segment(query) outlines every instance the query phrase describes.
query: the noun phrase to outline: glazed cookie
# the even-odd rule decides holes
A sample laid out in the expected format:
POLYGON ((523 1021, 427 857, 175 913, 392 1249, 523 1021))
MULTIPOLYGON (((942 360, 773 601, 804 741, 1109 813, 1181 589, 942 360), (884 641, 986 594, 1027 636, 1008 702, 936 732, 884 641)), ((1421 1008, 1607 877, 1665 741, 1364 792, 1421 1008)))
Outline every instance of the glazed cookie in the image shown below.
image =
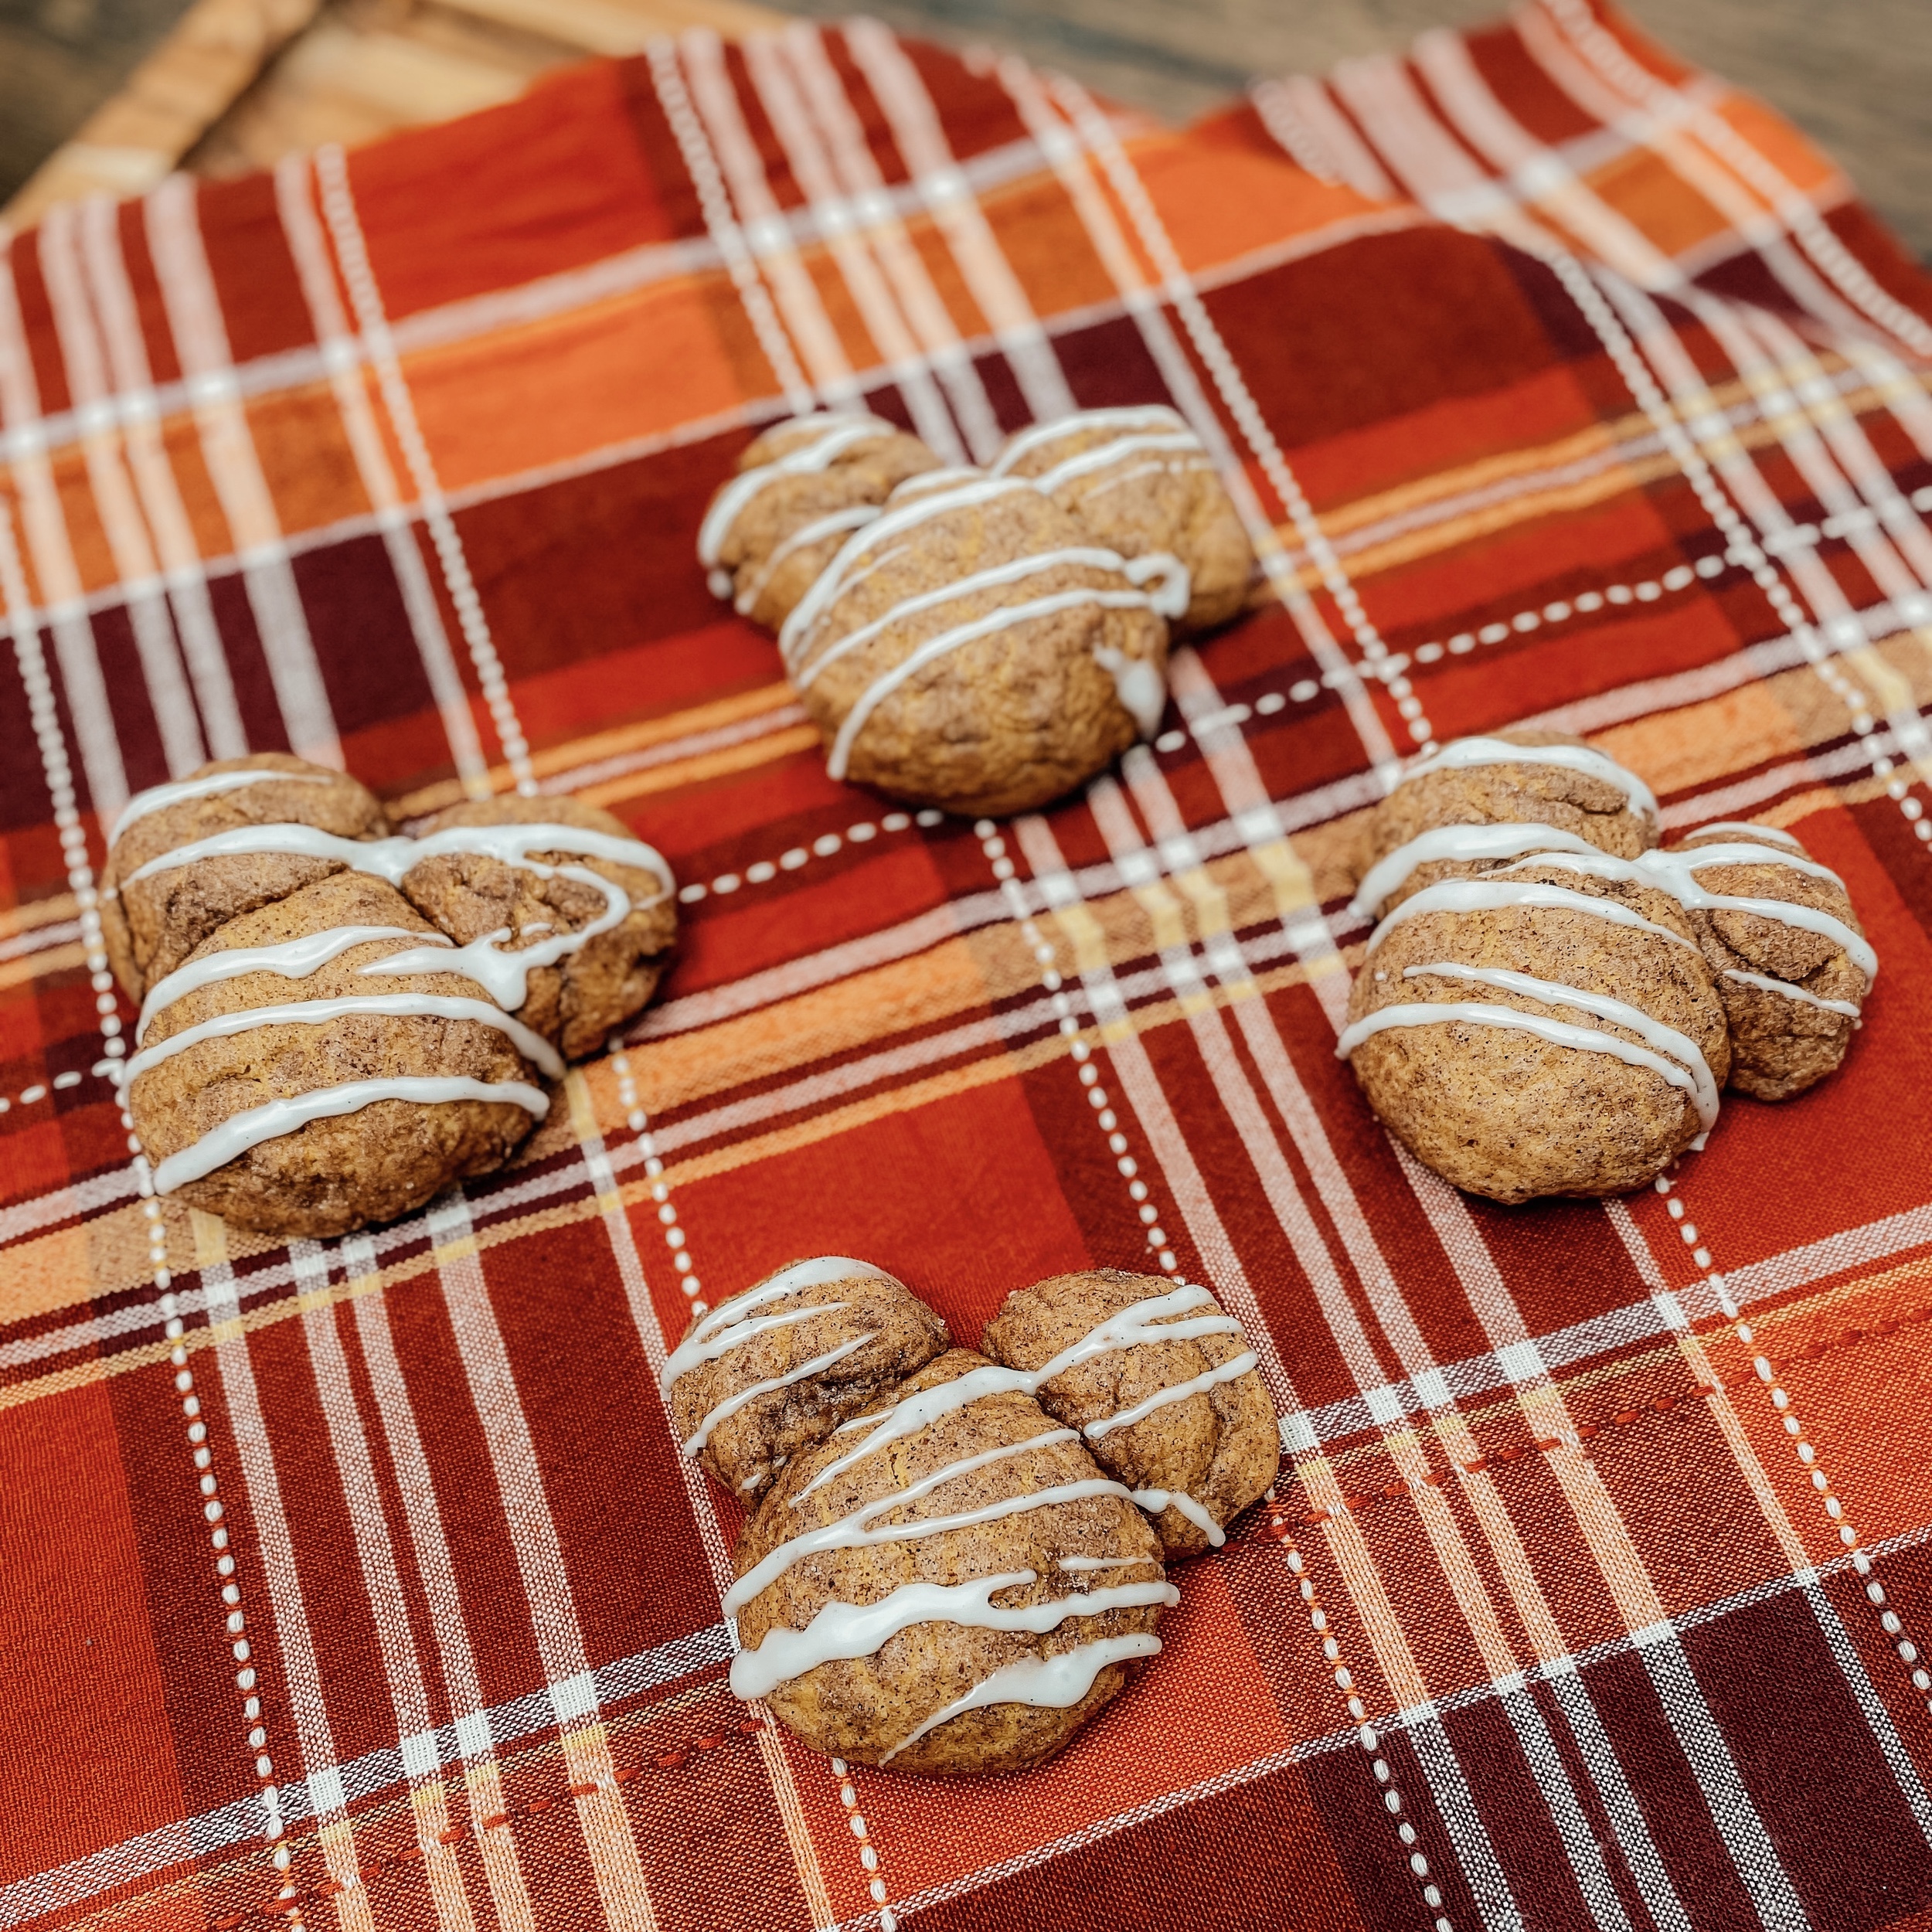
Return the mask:
POLYGON ((1646 1184, 1713 1122, 1730 1058, 1723 1003, 1686 913, 1665 879, 1638 863, 1595 853, 1529 855, 1477 879, 1447 879, 1410 894, 1374 930, 1352 987, 1349 1023, 1338 1043, 1377 1114, 1417 1158, 1460 1187, 1509 1203, 1546 1195, 1614 1195, 1646 1184))
POLYGON ((950 1350, 900 1386, 889 1400, 792 1459, 747 1525, 733 1556, 739 1580, 724 1599, 744 1646, 732 1664, 731 1685, 740 1696, 763 1698, 789 1730, 811 1747, 849 1761, 906 1771, 957 1774, 1019 1770, 1047 1760, 1124 1687, 1134 1662, 1158 1652, 1160 1611, 1178 1599, 1164 1574, 1157 1538, 1121 1484, 1102 1474, 1073 1430, 1056 1426, 1005 1369, 965 1350, 950 1350))
POLYGON ((605 814, 568 801, 501 801, 450 812, 420 839, 388 835, 379 804, 353 780, 273 755, 215 767, 132 801, 109 855, 124 977, 145 998, 140 1053, 129 1066, 128 1105, 138 1139, 157 1165, 155 1184, 267 1233, 335 1233, 408 1210, 453 1180, 500 1164, 549 1104, 536 1079, 561 1077, 565 1053, 586 1051, 641 1005, 655 986, 674 925, 671 876, 661 856, 605 814))
POLYGON ((1371 812, 1362 833, 1360 886, 1352 910, 1366 919, 1387 912, 1407 895, 1448 878, 1466 876, 1533 851, 1602 852, 1631 859, 1657 844, 1657 801, 1641 780, 1600 752, 1566 734, 1533 729, 1512 729, 1490 736, 1457 740, 1408 769, 1397 787, 1371 812))
POLYGON ((127 1073, 128 1102, 158 1189, 243 1226, 288 1236, 326 1237, 418 1207, 453 1179, 498 1166, 549 1107, 539 1077, 560 1077, 563 1065, 550 1045, 506 1014, 462 971, 398 968, 403 954, 448 961, 451 951, 389 883, 342 871, 228 920, 148 992, 127 1073))
POLYGON ((574 1060, 591 1053, 647 1004, 664 972, 678 923, 669 869, 609 812, 568 799, 504 797, 456 806, 429 821, 415 842, 421 855, 403 876, 401 887, 410 900, 464 949, 464 957, 505 1007, 574 1060), (498 828, 495 844, 471 835, 483 828, 498 828), (553 848, 544 842, 552 828, 565 842, 553 848))
POLYGON ((1838 876, 1808 859, 1798 840, 1777 829, 1747 823, 1719 823, 1706 827, 1669 852, 1691 919, 1716 978, 1730 1028, 1732 1087, 1761 1100, 1778 1101, 1803 1092, 1842 1063, 1878 964, 1838 876))
POLYGON ((1175 556, 1189 572, 1189 595, 1177 625, 1189 633, 1211 628, 1236 616, 1244 604, 1256 558, 1247 535, 1202 446, 1178 412, 1165 406, 1151 405, 1083 412, 1021 430, 1010 438, 992 466, 993 473, 1027 478, 1075 518, 1098 542, 1131 559, 1159 553, 1175 556))
POLYGON ((736 1495, 753 1495, 797 1456, 931 1361, 951 1345, 944 1321, 896 1279, 866 1263, 841 1256, 794 1261, 693 1321, 663 1369, 660 1385, 683 1450, 736 1495))
POLYGON ((915 478, 895 491, 883 515, 850 539, 786 621, 779 640, 792 681, 828 745, 828 769, 910 801, 961 813, 1005 814, 1044 804, 1100 770, 1134 740, 1155 730, 1164 701, 1168 615, 1185 594, 1185 573, 1170 556, 1126 560, 1100 545, 1029 482, 954 468, 915 478))
POLYGON ((809 415, 778 423, 760 435, 739 457, 736 474, 715 494, 701 529, 698 551, 716 595, 730 599, 739 613, 775 630, 854 529, 873 519, 895 486, 912 475, 939 467, 939 458, 920 441, 881 419, 857 413, 809 415))
POLYGON ((1056 1420, 1080 1430, 1092 1454, 1148 1511, 1169 1562, 1222 1544, 1227 1522, 1271 1487, 1280 1465, 1280 1441, 1275 1413, 1239 1322, 1221 1310, 1204 1288, 1114 1270, 1096 1270, 1056 1277, 1010 1294, 982 1335, 982 1348, 997 1362, 1028 1372, 1042 1406, 1056 1420))
POLYGON ((339 841, 380 839, 390 830, 381 804, 366 787, 347 775, 277 752, 205 764, 189 778, 151 788, 131 798, 117 820, 103 876, 101 916, 106 951, 121 988, 138 1003, 153 981, 172 971, 226 920, 260 906, 343 869, 345 861, 328 852, 246 849, 248 828, 269 825, 306 825, 339 841), (185 866, 169 863, 170 854, 192 845, 197 862, 185 866), (230 852, 206 844, 223 835, 246 849, 230 852))

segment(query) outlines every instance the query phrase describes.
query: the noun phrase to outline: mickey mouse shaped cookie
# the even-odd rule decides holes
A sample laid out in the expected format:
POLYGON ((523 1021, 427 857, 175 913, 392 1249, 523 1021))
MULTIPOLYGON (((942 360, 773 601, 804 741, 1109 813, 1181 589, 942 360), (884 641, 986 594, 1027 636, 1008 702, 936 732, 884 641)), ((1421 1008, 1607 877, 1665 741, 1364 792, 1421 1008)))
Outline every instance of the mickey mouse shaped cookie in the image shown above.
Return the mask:
POLYGON ((218 763, 135 798, 121 816, 106 869, 103 921, 117 977, 141 1010, 124 1092, 157 1189, 250 1228, 285 1236, 329 1236, 419 1207, 452 1181, 500 1165, 549 1110, 547 1084, 641 1008, 660 978, 677 923, 670 872, 661 856, 605 812, 569 801, 501 800, 454 808, 414 838, 393 836, 379 803, 355 780, 279 753, 218 763))

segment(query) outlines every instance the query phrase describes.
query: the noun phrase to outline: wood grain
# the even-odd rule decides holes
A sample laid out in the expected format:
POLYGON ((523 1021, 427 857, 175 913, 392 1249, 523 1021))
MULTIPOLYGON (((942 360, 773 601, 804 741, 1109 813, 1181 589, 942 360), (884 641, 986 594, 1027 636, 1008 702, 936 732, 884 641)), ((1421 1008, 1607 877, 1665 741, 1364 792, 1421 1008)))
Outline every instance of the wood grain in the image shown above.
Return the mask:
MULTIPOLYGON (((180 0, 0 0, 0 192, 26 172, 25 155, 76 124, 94 94, 120 87, 5 209, 16 226, 56 201, 94 192, 134 193, 177 164, 217 175, 268 165, 284 152, 332 138, 355 142, 510 98, 546 70, 587 55, 629 53, 651 35, 705 23, 726 32, 753 30, 781 17, 746 0, 197 0, 183 12, 180 0), (158 36, 179 15, 179 26, 147 63, 122 81, 141 27, 158 36)), ((1177 123, 1213 107, 1257 73, 1319 72, 1341 60, 1396 47, 1433 25, 1464 25, 1497 12, 1499 0, 872 0, 872 9, 896 27, 956 45, 994 43, 1078 76, 1097 88, 1177 123)), ((1681 53, 1766 97, 1821 141, 1918 254, 1932 257, 1932 37, 1923 0, 1624 0, 1640 22, 1681 53)), ((792 0, 792 10, 832 17, 850 11, 845 0, 792 0)))

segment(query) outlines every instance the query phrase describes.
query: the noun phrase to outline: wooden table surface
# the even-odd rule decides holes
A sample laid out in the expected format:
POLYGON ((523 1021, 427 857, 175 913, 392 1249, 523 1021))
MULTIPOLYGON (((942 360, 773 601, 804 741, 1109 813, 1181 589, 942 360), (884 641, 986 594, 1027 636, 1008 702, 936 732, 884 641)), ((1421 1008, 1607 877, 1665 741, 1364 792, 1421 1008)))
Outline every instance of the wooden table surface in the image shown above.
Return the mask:
MULTIPOLYGON (((243 171, 328 138, 359 142, 399 127, 438 121, 512 97, 545 70, 590 54, 631 52, 651 36, 703 22, 730 33, 777 19, 753 0, 0 0, 0 197, 14 192, 5 218, 17 226, 60 199, 139 192, 176 165, 213 174, 243 171)), ((1396 46, 1430 25, 1459 25, 1498 12, 1505 0, 872 0, 872 9, 896 27, 956 44, 992 42, 1077 75, 1114 97, 1178 122, 1213 107, 1255 73, 1321 70, 1342 59, 1396 46)), ((1635 18, 1679 52, 1767 97, 1821 141, 1920 256, 1932 259, 1932 0, 1624 0, 1635 18)), ((835 17, 853 10, 844 0, 790 0, 794 11, 835 17)))

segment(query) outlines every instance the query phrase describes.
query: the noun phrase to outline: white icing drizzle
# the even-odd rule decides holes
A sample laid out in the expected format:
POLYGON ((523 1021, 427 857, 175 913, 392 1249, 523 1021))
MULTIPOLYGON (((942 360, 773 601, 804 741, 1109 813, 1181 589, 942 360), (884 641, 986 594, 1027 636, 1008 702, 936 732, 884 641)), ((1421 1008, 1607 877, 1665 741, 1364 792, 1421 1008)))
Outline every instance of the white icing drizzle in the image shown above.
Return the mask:
POLYGON ((734 608, 742 614, 750 614, 774 575, 794 554, 829 536, 858 528, 875 519, 880 512, 877 505, 862 504, 835 512, 804 526, 777 545, 734 600, 734 608))
MULTIPOLYGON (((1876 952, 1862 937, 1831 913, 1791 901, 1711 893, 1696 882, 1694 874, 1707 866, 1758 864, 1777 866, 1818 877, 1842 889, 1838 876, 1815 861, 1771 847, 1745 844, 1723 844, 1673 852, 1649 851, 1632 862, 1599 852, 1551 857, 1548 862, 1600 879, 1641 884, 1668 893, 1685 910, 1743 912, 1828 937, 1872 981, 1879 969, 1876 952)), ((1487 876, 1483 883, 1541 862, 1532 856, 1487 876)), ((1417 901, 1412 900, 1383 922, 1384 927, 1393 923, 1417 901)), ((1417 897, 1418 900, 1440 889, 1434 886, 1417 897)))
POLYGON ((1126 435, 1069 457, 1049 470, 1030 477, 1036 488, 1049 495, 1065 483, 1107 469, 1125 458, 1148 452, 1199 453, 1202 446, 1191 432, 1158 433, 1126 435))
POLYGON ((1588 854, 1597 849, 1579 835, 1540 822, 1441 825, 1430 828, 1386 855, 1365 874, 1349 909, 1358 918, 1369 919, 1425 864, 1451 861, 1471 862, 1519 856, 1530 852, 1551 851, 1588 854))
POLYGON ((690 1370, 730 1352, 761 1335, 796 1325, 818 1316, 842 1311, 850 1305, 843 1301, 825 1303, 814 1303, 763 1316, 753 1316, 733 1323, 723 1329, 705 1333, 695 1331, 671 1354, 661 1375, 661 1389, 667 1393, 673 1383, 690 1370))
POLYGON ((250 1148, 319 1118, 340 1117, 389 1099, 429 1105, 470 1099, 517 1105, 540 1120, 548 1114, 550 1101, 539 1090, 521 1081, 486 1082, 462 1077, 407 1077, 349 1082, 273 1101, 231 1116, 187 1148, 162 1161, 154 1173, 155 1191, 163 1195, 213 1172, 250 1148))
POLYGON ((1148 1556, 1103 1557, 1083 1555, 1060 1556, 1054 1560, 1057 1567, 1071 1572, 1087 1572, 1134 1565, 1156 1560, 1148 1556))
POLYGON ((1097 663, 1112 677, 1118 702, 1133 719, 1141 741, 1151 741, 1156 733, 1166 701, 1166 687, 1161 673, 1150 661, 1131 658, 1111 646, 1095 646, 1092 653, 1097 663))
POLYGON ((835 1435, 863 1429, 869 1432, 855 1447, 826 1466, 791 1502, 795 1509, 816 1490, 878 1450, 917 1434, 939 1418, 990 1395, 1003 1393, 1035 1393, 1037 1379, 1017 1370, 990 1364, 900 1400, 881 1415, 855 1417, 840 1425, 835 1435))
POLYGON ((1031 482, 963 471, 944 473, 932 472, 908 480, 910 485, 927 484, 922 492, 903 484, 893 492, 880 517, 855 534, 832 559, 783 624, 779 634, 780 651, 788 664, 798 658, 801 641, 855 580, 848 574, 873 546, 956 509, 966 508, 1005 496, 1033 492, 1031 482))
POLYGON ((1051 1430, 1026 1440, 960 1459, 915 1484, 863 1506, 833 1522, 802 1532, 779 1546, 733 1586, 723 1600, 725 1614, 733 1614, 802 1559, 818 1552, 913 1540, 998 1520, 1060 1504, 1102 1496, 1131 1497, 1124 1485, 1107 1478, 1081 1478, 992 1502, 969 1510, 898 1524, 868 1527, 870 1519, 920 1499, 940 1484, 1032 1448, 1078 1437, 1072 1430, 1051 1430))
POLYGON ((1084 1426, 1083 1434, 1094 1441, 1118 1428, 1134 1426, 1160 1408, 1236 1379, 1258 1366, 1258 1357, 1253 1351, 1244 1351, 1226 1362, 1186 1380, 1167 1386, 1135 1406, 1084 1426))
POLYGON ((1186 1492, 1150 1488, 1131 1492, 1132 1499, 1147 1512, 1157 1516, 1171 1506, 1205 1533, 1210 1546, 1217 1549, 1226 1543, 1226 1533, 1199 1500, 1186 1492))
POLYGON ((359 1014, 394 1017, 430 1017, 475 1022, 506 1034, 522 1055, 553 1080, 563 1077, 563 1059, 549 1043, 495 1003, 461 997, 414 992, 338 997, 243 1009, 219 1015, 139 1052, 127 1063, 124 1078, 130 1082, 178 1053, 209 1039, 232 1037, 267 1027, 281 1025, 324 1024, 338 1018, 359 1014))
POLYGON ((1690 836, 1702 837, 1712 833, 1726 832, 1738 833, 1753 839, 1766 841, 1803 852, 1801 844, 1793 835, 1784 830, 1749 821, 1714 821, 1697 828, 1690 836))
POLYGON ((129 799, 117 818, 109 834, 110 845, 126 828, 141 818, 197 798, 223 794, 267 782, 317 784, 331 784, 337 774, 290 772, 260 767, 169 782, 143 790, 129 799))
POLYGON ((708 570, 719 565, 723 546, 739 516, 766 487, 783 478, 822 471, 839 455, 857 444, 895 434, 893 424, 868 414, 850 413, 799 418, 786 427, 802 427, 807 432, 771 461, 736 475, 721 490, 702 520, 698 542, 698 558, 708 570))
POLYGON ((1164 404, 1126 406, 1078 412, 1032 425, 1014 434, 992 466, 993 474, 1005 474, 1030 452, 1043 445, 1098 427, 1112 427, 1130 430, 1144 427, 1171 431, 1186 431, 1185 419, 1175 410, 1164 404))
POLYGON ((1037 1572, 1023 1569, 951 1585, 916 1582, 902 1585, 874 1603, 859 1605, 834 1600, 821 1608, 804 1630, 773 1628, 755 1650, 741 1650, 732 1662, 730 1682, 734 1694, 747 1699, 764 1696, 777 1685, 831 1660, 869 1657, 902 1631, 922 1622, 941 1621, 978 1628, 1043 1635, 1069 1618, 1098 1615, 1113 1610, 1176 1604, 1179 1592, 1163 1580, 1105 1587, 1026 1605, 994 1606, 993 1595, 1039 1581, 1037 1572))
POLYGON ((1635 1033, 1655 1050, 1684 1066, 1692 1075, 1696 1109, 1705 1128, 1714 1124, 1719 1107, 1717 1084, 1703 1053, 1694 1040, 1627 1002, 1508 969, 1479 967, 1451 961, 1438 961, 1406 968, 1404 978, 1441 977, 1491 985, 1546 1004, 1571 1007, 1635 1033))
POLYGON ((708 1413, 681 1447, 686 1456, 695 1455, 704 1447, 717 1426, 761 1396, 774 1392, 829 1368, 876 1338, 876 1332, 869 1332, 838 1345, 781 1375, 754 1383, 729 1397, 708 1413))
POLYGON ((828 665, 868 644, 891 625, 926 611, 961 600, 982 590, 1002 587, 1063 565, 1083 565, 1124 573, 1125 561, 1114 551, 1094 546, 1070 546, 1060 549, 1019 557, 902 600, 883 615, 840 637, 808 665, 787 659, 795 685, 801 691, 808 689, 828 665))
MULTIPOLYGON (((526 858, 520 868, 543 877, 566 877, 603 892, 605 909, 586 926, 512 950, 503 945, 513 937, 509 927, 497 928, 440 957, 431 947, 389 955, 359 968, 365 975, 396 975, 439 971, 457 972, 479 983, 507 1009, 521 1008, 527 998, 529 974, 574 954, 594 938, 621 923, 632 910, 632 901, 620 886, 587 869, 576 866, 548 867, 526 858)), ((524 930, 552 930, 547 923, 524 930)))
POLYGON ((1242 1333, 1240 1321, 1223 1312, 1206 1288, 1185 1283, 1166 1294, 1138 1301, 1108 1317, 1032 1373, 1036 1388, 1042 1388, 1062 1374, 1100 1355, 1145 1343, 1192 1339, 1213 1333, 1242 1333), (1216 1309, 1213 1315, 1179 1320, 1165 1319, 1205 1306, 1216 1309))
MULTIPOLYGON (((283 942, 259 947, 231 948, 189 962, 155 984, 145 998, 134 1033, 138 1044, 153 1018, 168 1006, 201 987, 261 971, 291 979, 306 978, 352 947, 372 941, 399 939, 420 944, 454 945, 446 937, 400 927, 372 925, 343 925, 283 942)), ((437 970, 447 970, 440 961, 437 970)))
POLYGON ((1385 1030, 1459 1022, 1530 1033, 1555 1045, 1607 1054, 1655 1073, 1672 1085, 1694 1096, 1696 1083, 1692 1072, 1645 1047, 1638 1046, 1593 1028, 1557 1021, 1488 1002, 1470 1001, 1391 1005, 1369 1014, 1345 1028, 1337 1044, 1338 1056, 1348 1057, 1367 1039, 1385 1030))
MULTIPOLYGON (((706 1313, 669 1356, 660 1376, 660 1392, 667 1396, 678 1379, 705 1362, 716 1360, 763 1333, 846 1308, 847 1302, 816 1303, 764 1318, 753 1318, 753 1311, 811 1287, 855 1279, 896 1279, 870 1264, 849 1257, 821 1256, 793 1262, 706 1313)), ((840 1345, 781 1375, 757 1383, 726 1399, 710 1412, 683 1446, 688 1455, 702 1448, 716 1426, 760 1396, 774 1392, 833 1365, 876 1337, 873 1331, 840 1345)))
POLYGON ((877 706, 926 666, 964 645, 1010 628, 1012 624, 1082 606, 1153 609, 1152 598, 1139 590, 1112 591, 1091 587, 1082 587, 1000 607, 986 616, 942 631, 922 642, 900 663, 881 672, 859 696, 841 725, 828 757, 827 769, 831 777, 845 778, 851 751, 862 730, 877 706))
MULTIPOLYGON (((1561 910, 1582 913, 1658 937, 1702 957, 1699 948, 1681 935, 1645 917, 1615 899, 1595 896, 1543 883, 1509 881, 1492 875, 1480 878, 1442 880, 1422 889, 1384 917, 1369 936, 1365 952, 1372 954, 1396 926, 1431 912, 1466 912, 1519 906, 1535 910, 1561 910)), ((1575 869, 1594 872, 1595 863, 1576 855, 1575 869)), ((1622 866, 1629 862, 1607 859, 1609 865, 1622 866)), ((1570 865, 1572 855, 1566 855, 1560 862, 1570 865)), ((1653 878, 1643 883, 1658 884, 1653 878)))
POLYGON ((416 839, 400 836, 366 842, 342 838, 304 825, 281 823, 236 828, 177 847, 147 862, 123 882, 123 890, 147 877, 222 856, 270 853, 335 860, 352 871, 378 877, 397 887, 413 867, 430 858, 452 855, 487 855, 510 865, 526 865, 532 852, 552 851, 595 858, 652 872, 668 894, 675 883, 662 855, 642 842, 567 825, 514 823, 449 827, 416 839))
POLYGON ((1558 767, 1592 776, 1623 791, 1632 807, 1656 823, 1658 815, 1656 799, 1642 781, 1605 754, 1589 747, 1564 745, 1522 746, 1502 739, 1478 736, 1455 740, 1402 774, 1403 783, 1440 770, 1503 765, 1542 765, 1558 767))
POLYGON ((1037 1707, 1064 1709, 1076 1704, 1089 1692, 1100 1670, 1115 1662, 1158 1655, 1162 1647, 1158 1637, 1143 1633, 1099 1639, 1048 1657, 1023 1658, 1002 1667, 958 1699, 934 1713, 880 1757, 882 1766, 944 1722, 972 1709, 1002 1702, 1019 1702, 1037 1707))
POLYGON ((1852 1002, 1825 998, 1789 981, 1736 968, 1725 968, 1724 977, 1852 1019, 1858 1019, 1862 1009, 1852 1002))
MULTIPOLYGON (((527 999, 529 973, 570 956, 628 916, 634 903, 623 888, 580 866, 546 866, 529 855, 536 851, 561 851, 648 871, 660 882, 659 900, 673 889, 672 872, 660 854, 644 842, 565 824, 518 824, 449 827, 419 838, 348 839, 301 824, 281 823, 233 828, 176 848, 141 866, 124 885, 213 858, 258 852, 327 859, 399 887, 411 869, 430 858, 454 855, 487 855, 545 877, 567 877, 603 893, 605 910, 585 927, 513 952, 502 950, 507 927, 458 948, 441 934, 410 934, 420 942, 359 968, 359 973, 391 977, 449 971, 478 983, 505 1010, 498 1024, 543 1070, 560 1078, 563 1065, 553 1049, 509 1016, 527 999)), ((424 1077, 390 1081, 350 1081, 239 1114, 162 1165, 155 1179, 158 1191, 206 1174, 261 1141, 315 1120, 355 1111, 383 1097, 442 1100, 502 1097, 544 1117, 549 1103, 529 1086, 424 1077)), ((349 946, 395 930, 348 925, 280 947, 237 950, 167 976, 144 1002, 142 1026, 159 1008, 155 997, 167 989, 168 1002, 198 985, 247 970, 277 971, 302 978, 349 946), (248 954, 256 963, 226 968, 219 964, 248 954)), ((386 1007, 380 995, 359 1004, 313 1001, 281 1010, 290 1021, 321 1019, 325 1008, 483 1019, 482 1009, 458 1013, 440 995, 399 995, 386 1007)), ((258 1009, 233 1025, 189 1030, 200 1039, 269 1023, 258 1009)))

